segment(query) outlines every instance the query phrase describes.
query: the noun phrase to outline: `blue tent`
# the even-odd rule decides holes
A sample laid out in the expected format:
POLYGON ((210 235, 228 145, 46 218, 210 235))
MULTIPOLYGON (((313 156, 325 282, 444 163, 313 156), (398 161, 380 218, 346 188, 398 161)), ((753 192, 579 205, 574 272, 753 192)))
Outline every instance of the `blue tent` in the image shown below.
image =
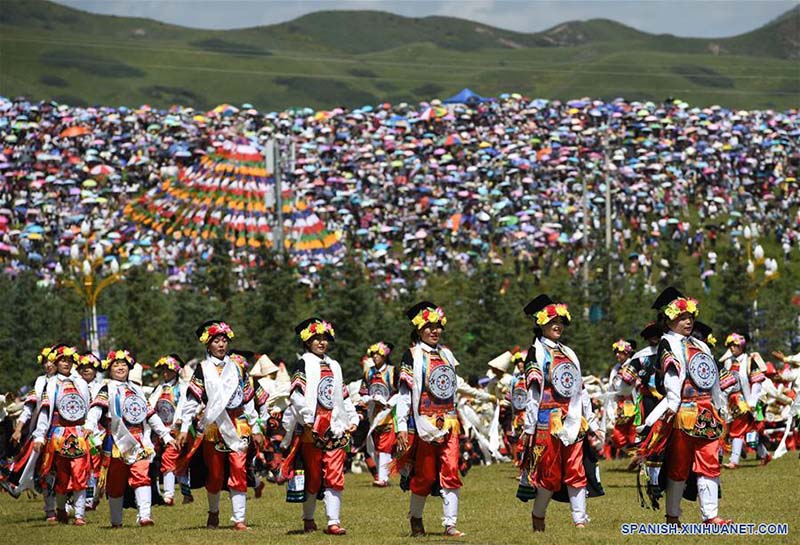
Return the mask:
POLYGON ((482 97, 468 88, 464 88, 457 94, 442 101, 446 104, 469 104, 487 102, 492 100, 489 98, 482 97))

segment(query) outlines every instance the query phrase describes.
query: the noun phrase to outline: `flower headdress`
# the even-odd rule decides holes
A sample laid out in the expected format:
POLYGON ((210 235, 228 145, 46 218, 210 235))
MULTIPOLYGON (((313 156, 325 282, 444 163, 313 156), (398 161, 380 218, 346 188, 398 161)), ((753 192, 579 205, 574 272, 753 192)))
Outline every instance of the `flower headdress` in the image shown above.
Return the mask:
POLYGON ((680 297, 670 302, 663 310, 664 314, 671 320, 675 319, 686 311, 696 317, 699 313, 698 302, 694 298, 688 297, 680 297))
POLYGON ((370 356, 375 354, 379 354, 383 356, 388 356, 391 352, 391 348, 383 342, 377 342, 369 347, 367 350, 367 355, 370 356))
POLYGON ((103 365, 100 359, 91 352, 88 352, 84 354, 79 356, 78 365, 80 367, 91 367, 97 369, 102 369, 103 365))
POLYGON ((567 321, 571 321, 571 317, 566 304, 550 304, 545 307, 536 313, 535 316, 537 325, 542 326, 548 323, 558 316, 565 318, 567 321))
POLYGON ((159 358, 154 365, 154 368, 158 369, 160 367, 166 367, 170 370, 179 373, 182 366, 180 362, 176 358, 170 355, 159 358))
POLYGON ((728 347, 733 344, 737 345, 741 347, 744 347, 746 343, 746 340, 743 335, 734 332, 727 336, 725 342, 725 346, 728 347))
POLYGON ((527 355, 527 351, 521 351, 517 348, 516 350, 512 352, 511 357, 511 362, 514 366, 515 365, 521 361, 524 361, 527 355))
POLYGON ((131 354, 128 350, 121 349, 119 350, 113 350, 109 352, 106 358, 102 363, 102 369, 108 369, 114 361, 121 360, 126 361, 129 368, 133 368, 135 364, 135 360, 131 354))
POLYGON ((425 308, 419 311, 413 319, 411 320, 413 325, 419 330, 423 329, 426 325, 439 323, 442 327, 446 327, 447 320, 444 311, 440 306, 435 308, 425 308))
POLYGON ((300 337, 303 342, 307 342, 311 338, 316 335, 329 335, 331 339, 335 339, 335 332, 332 324, 324 320, 314 320, 299 332, 300 337))
POLYGON ((211 324, 207 326, 199 337, 200 343, 206 344, 217 335, 225 335, 231 341, 235 336, 233 331, 227 323, 219 321, 211 324))
POLYGON ((712 335, 714 334, 709 334, 707 337, 705 342, 712 347, 715 347, 717 343, 717 339, 712 335))
POLYGON ((633 349, 630 343, 623 339, 620 339, 612 344, 612 348, 615 353, 625 353, 632 352, 633 349))
POLYGON ((47 358, 52 350, 52 347, 48 346, 46 348, 45 346, 37 356, 37 363, 40 365, 44 363, 46 361, 51 361, 47 358))
POLYGON ((79 360, 79 355, 77 350, 75 347, 66 345, 59 345, 50 349, 47 355, 47 360, 52 363, 56 362, 58 359, 63 357, 70 358, 77 364, 79 360))

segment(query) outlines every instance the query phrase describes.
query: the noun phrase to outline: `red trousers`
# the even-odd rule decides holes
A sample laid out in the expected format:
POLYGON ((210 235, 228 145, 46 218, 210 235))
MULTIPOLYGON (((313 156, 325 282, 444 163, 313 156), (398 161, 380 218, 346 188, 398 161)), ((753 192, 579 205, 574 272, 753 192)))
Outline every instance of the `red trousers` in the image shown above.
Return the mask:
POLYGON ((225 462, 228 461, 229 467, 228 489, 232 491, 246 492, 247 488, 246 469, 246 451, 242 452, 220 452, 214 448, 215 443, 210 441, 203 441, 202 447, 203 451, 203 458, 207 469, 206 488, 207 492, 215 494, 222 490, 225 471, 225 462))
POLYGON ((176 463, 181 453, 174 445, 174 443, 169 443, 164 449, 161 456, 161 473, 164 474, 170 472, 174 472, 176 467, 176 463))
POLYGON ((312 496, 317 494, 323 485, 327 489, 344 490, 344 463, 347 455, 343 448, 327 451, 317 448, 313 443, 302 441, 301 446, 301 454, 305 470, 305 492, 312 496))
POLYGON ((543 488, 555 492, 559 491, 563 484, 577 488, 587 487, 587 481, 583 463, 583 440, 579 441, 566 447, 559 439, 548 432, 544 431, 536 435, 536 445, 544 446, 541 458, 536 467, 533 483, 536 488, 543 488))
POLYGON ((115 498, 124 496, 126 486, 130 485, 131 488, 136 488, 144 486, 150 486, 151 482, 148 473, 150 464, 149 460, 140 460, 131 465, 127 465, 123 460, 116 458, 112 458, 109 465, 107 475, 106 489, 108 497, 115 498))
POLYGON ((689 477, 690 469, 700 476, 714 478, 720 476, 720 466, 718 457, 719 439, 710 440, 692 437, 678 429, 673 429, 668 450, 668 478, 675 481, 684 481, 689 477))
POLYGON ((396 442, 396 433, 392 428, 387 431, 381 432, 377 431, 373 432, 373 438, 377 452, 388 453, 393 453, 396 442))
POLYGON ((90 454, 90 458, 91 472, 95 477, 99 476, 102 465, 102 457, 100 453, 95 454, 90 454))
POLYGON ((745 413, 735 418, 730 422, 728 432, 729 438, 745 438, 745 435, 754 428, 754 421, 752 415, 749 413, 745 413))
POLYGON ((91 467, 90 458, 88 454, 77 458, 68 458, 55 454, 53 464, 56 473, 54 490, 56 494, 68 494, 66 493, 87 489, 91 467))
POLYGON ((636 427, 632 420, 624 424, 616 424, 613 429, 611 440, 612 446, 616 449, 622 449, 635 443, 636 435, 636 427))
POLYGON ((429 443, 417 437, 415 441, 416 445, 413 476, 410 481, 410 488, 412 493, 422 496, 429 495, 438 475, 441 488, 454 489, 461 488, 462 484, 459 473, 460 446, 458 433, 451 431, 443 443, 429 443))

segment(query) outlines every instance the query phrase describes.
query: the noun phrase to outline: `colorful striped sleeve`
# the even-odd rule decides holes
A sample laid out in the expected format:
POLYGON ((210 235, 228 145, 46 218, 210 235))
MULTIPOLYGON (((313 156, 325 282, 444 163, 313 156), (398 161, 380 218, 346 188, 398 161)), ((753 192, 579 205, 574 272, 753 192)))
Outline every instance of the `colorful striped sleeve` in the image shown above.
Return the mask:
POLYGON ((290 388, 290 392, 297 390, 302 394, 305 395, 306 384, 305 363, 301 358, 297 362, 292 376, 290 388))
POLYGON ((400 384, 406 384, 409 390, 413 390, 413 357, 410 350, 406 350, 403 355, 400 366, 398 377, 398 389, 400 384))

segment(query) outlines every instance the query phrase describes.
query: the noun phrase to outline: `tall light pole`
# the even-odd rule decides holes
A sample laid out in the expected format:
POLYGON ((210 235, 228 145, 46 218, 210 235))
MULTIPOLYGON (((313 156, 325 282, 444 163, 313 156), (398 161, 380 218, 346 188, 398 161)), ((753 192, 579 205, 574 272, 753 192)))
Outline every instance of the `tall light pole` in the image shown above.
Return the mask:
POLYGON ((110 261, 108 274, 103 275, 104 253, 102 245, 96 244, 94 248, 90 247, 90 237, 91 231, 88 223, 84 223, 81 230, 84 239, 83 247, 75 243, 70 249, 70 266, 68 272, 69 276, 60 280, 63 285, 72 288, 81 299, 88 314, 87 331, 87 339, 86 344, 90 351, 99 357, 100 353, 97 313, 97 301, 101 292, 106 288, 122 279, 119 269, 119 262, 114 258, 110 261))

